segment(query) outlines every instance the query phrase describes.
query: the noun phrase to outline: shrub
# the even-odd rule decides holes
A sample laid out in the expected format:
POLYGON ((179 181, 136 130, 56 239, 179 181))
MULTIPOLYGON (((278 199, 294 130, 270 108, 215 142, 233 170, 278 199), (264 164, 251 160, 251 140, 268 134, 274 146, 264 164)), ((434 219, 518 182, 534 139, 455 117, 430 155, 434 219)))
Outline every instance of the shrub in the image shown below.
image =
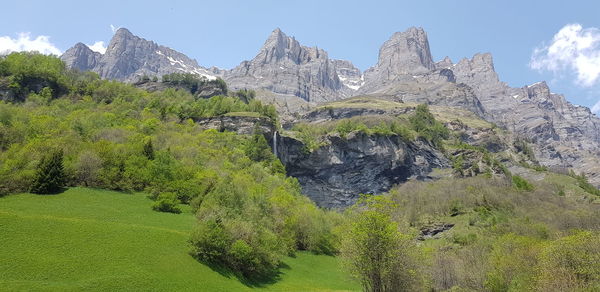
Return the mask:
POLYGON ((448 139, 450 134, 449 130, 442 124, 436 120, 429 110, 427 104, 422 104, 417 106, 415 112, 409 119, 412 127, 419 135, 427 140, 437 147, 442 147, 441 141, 445 139, 448 139))
POLYGON ((30 190, 32 193, 43 194, 59 193, 65 185, 65 176, 63 164, 63 150, 56 150, 47 155, 42 158, 37 167, 35 178, 31 186, 30 190))
POLYGON ((569 236, 561 238, 552 242, 545 247, 541 254, 538 268, 539 274, 537 277, 537 287, 538 291, 598 291, 600 287, 600 250, 600 236, 599 232, 581 231, 569 236))
POLYGON ((156 211, 174 213, 181 213, 181 209, 178 207, 179 201, 175 193, 168 192, 159 194, 157 199, 153 205, 152 204, 152 209, 156 211))
POLYGON ((512 178, 512 182, 514 187, 519 190, 527 191, 531 191, 535 188, 534 187, 532 184, 522 177, 517 175, 513 175, 512 178))
POLYGON ((412 246, 412 239, 398 231, 398 224, 392 220, 391 214, 396 205, 392 200, 383 196, 363 196, 350 210, 349 226, 344 229, 348 230, 344 235, 341 251, 346 263, 349 272, 360 281, 364 291, 413 291, 418 290, 420 285, 411 252, 412 246))
POLYGON ((588 182, 587 177, 583 174, 579 175, 575 175, 574 173, 569 174, 576 179, 579 186, 581 188, 585 191, 593 195, 600 196, 600 189, 596 188, 595 186, 588 182))

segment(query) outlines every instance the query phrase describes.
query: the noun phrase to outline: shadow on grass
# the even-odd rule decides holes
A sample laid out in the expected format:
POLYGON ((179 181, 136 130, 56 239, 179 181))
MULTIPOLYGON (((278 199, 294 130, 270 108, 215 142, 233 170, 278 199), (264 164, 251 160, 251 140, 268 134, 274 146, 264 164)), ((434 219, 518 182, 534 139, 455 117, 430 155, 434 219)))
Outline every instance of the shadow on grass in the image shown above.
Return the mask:
POLYGON ((281 278, 283 268, 284 269, 289 270, 290 266, 284 263, 280 263, 278 267, 272 271, 251 277, 247 277, 238 272, 231 269, 221 264, 217 263, 208 262, 200 260, 194 257, 197 261, 207 266, 212 270, 227 278, 235 277, 243 284, 248 287, 253 288, 260 288, 277 283, 281 278))
POLYGON ((62 193, 63 193, 68 190, 68 187, 61 187, 63 188, 59 188, 59 189, 47 192, 30 192, 37 195, 45 196, 52 195, 58 195, 62 193))

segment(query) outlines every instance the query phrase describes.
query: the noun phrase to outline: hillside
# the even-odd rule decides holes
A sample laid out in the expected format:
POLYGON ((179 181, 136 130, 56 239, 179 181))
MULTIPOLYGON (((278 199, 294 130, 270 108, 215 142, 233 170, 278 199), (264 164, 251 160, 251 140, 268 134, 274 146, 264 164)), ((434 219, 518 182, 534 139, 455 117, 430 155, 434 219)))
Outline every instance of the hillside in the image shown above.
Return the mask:
POLYGON ((0 285, 4 291, 26 290, 47 291, 127 291, 138 290, 177 291, 232 291, 354 291, 360 288, 342 272, 338 258, 302 253, 285 259, 277 277, 261 282, 244 284, 232 275, 197 262, 189 254, 188 238, 195 221, 188 208, 181 214, 156 213, 149 208, 152 203, 144 194, 132 194, 84 188, 73 188, 59 195, 45 196, 21 194, 0 198, 0 224, 2 231, 0 238, 0 285))
MULTIPOLYGON (((0 224, 2 266, 1 281, 12 288, 28 290, 132 289, 185 290, 191 289, 222 290, 269 289, 283 291, 327 290, 406 291, 496 291, 519 290, 556 291, 595 291, 600 287, 599 250, 600 191, 582 174, 545 166, 532 140, 486 120, 478 113, 459 106, 466 96, 428 96, 447 101, 431 104, 418 93, 409 101, 373 93, 322 104, 282 120, 274 106, 257 101, 255 90, 230 90, 220 78, 212 81, 192 74, 171 74, 135 85, 102 79, 96 74, 67 68, 59 58, 32 53, 14 53, 0 59, 0 157, 0 224), (207 88, 216 95, 197 94, 207 88)), ((393 87, 413 90, 419 87, 393 87)))

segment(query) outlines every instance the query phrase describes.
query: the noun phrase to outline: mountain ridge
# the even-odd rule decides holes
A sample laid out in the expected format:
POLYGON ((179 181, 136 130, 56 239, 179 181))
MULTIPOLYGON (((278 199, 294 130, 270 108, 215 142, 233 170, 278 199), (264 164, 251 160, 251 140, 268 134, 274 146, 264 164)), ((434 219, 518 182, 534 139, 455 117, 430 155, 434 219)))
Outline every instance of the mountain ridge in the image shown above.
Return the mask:
POLYGON ((317 47, 307 47, 277 28, 273 30, 254 58, 231 69, 203 68, 195 61, 176 51, 135 36, 125 29, 117 30, 104 55, 94 52, 80 42, 61 56, 69 67, 98 72, 102 78, 132 81, 144 75, 158 75, 176 72, 192 73, 209 78, 223 78, 232 89, 254 89, 258 91, 257 98, 274 103, 282 110, 291 114, 305 111, 314 105, 360 95, 367 95, 399 102, 414 102, 463 108, 530 140, 535 145, 534 150, 537 159, 544 165, 561 169, 572 168, 587 175, 596 186, 600 186, 600 118, 594 115, 588 108, 571 104, 562 95, 551 93, 545 81, 515 89, 502 82, 495 69, 491 53, 478 53, 470 58, 463 58, 455 64, 447 57, 437 62, 432 59, 427 34, 422 28, 412 27, 403 32, 396 32, 381 46, 377 63, 363 72, 349 61, 330 59, 326 51, 317 47))

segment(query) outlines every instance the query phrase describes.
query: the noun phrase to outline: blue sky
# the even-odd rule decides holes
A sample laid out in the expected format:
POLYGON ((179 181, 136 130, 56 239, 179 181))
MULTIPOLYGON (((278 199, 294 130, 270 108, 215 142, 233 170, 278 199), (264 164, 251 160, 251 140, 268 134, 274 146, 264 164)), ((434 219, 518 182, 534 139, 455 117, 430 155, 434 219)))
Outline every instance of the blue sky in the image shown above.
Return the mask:
MULTIPOLYGON (((112 35, 111 26, 128 28, 135 34, 173 48, 195 58, 203 66, 234 67, 242 61, 253 57, 273 29, 278 27, 305 45, 318 46, 329 52, 330 57, 350 60, 363 71, 376 62, 379 46, 395 32, 404 30, 411 26, 422 26, 428 33, 431 50, 436 61, 448 55, 454 62, 479 52, 490 52, 494 55, 495 67, 502 80, 513 86, 517 87, 543 80, 548 82, 553 92, 562 93, 572 102, 590 107, 600 101, 600 78, 596 78, 600 65, 600 41, 599 1, 529 1, 327 1, 323 0, 283 1, 228 1, 224 0, 204 1, 112 1, 40 1, 21 0, 3 2, 3 16, 0 22, 0 50, 3 38, 19 39, 19 33, 28 33, 31 40, 48 35, 47 41, 61 52, 80 41, 91 45, 98 41, 108 43, 112 35), (571 37, 592 38, 594 45, 573 53, 572 48, 553 44, 553 37, 569 24, 579 24, 582 29, 573 31, 571 37), (537 62, 532 69, 531 59, 536 48, 542 50, 536 54, 537 62), (547 48, 553 46, 563 50, 553 54, 547 48)), ((566 41, 567 45, 574 42, 572 38, 566 41)))

